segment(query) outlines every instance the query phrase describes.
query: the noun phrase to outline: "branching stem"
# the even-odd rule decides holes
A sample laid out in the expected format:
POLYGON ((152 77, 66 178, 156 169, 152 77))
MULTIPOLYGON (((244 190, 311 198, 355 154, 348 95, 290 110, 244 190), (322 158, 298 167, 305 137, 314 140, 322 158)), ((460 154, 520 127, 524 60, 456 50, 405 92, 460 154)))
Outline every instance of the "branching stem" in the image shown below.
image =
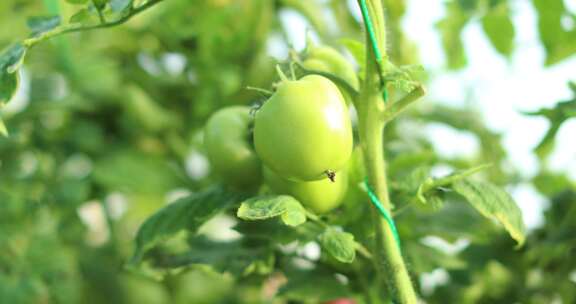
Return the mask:
POLYGON ((113 21, 107 22, 105 21, 95 25, 83 25, 79 23, 75 23, 59 26, 49 31, 44 32, 37 36, 26 39, 23 41, 23 45, 28 48, 29 48, 40 42, 50 38, 73 32, 85 31, 103 28, 107 28, 122 24, 149 8, 165 0, 150 0, 145 3, 137 7, 133 8, 125 15, 113 21))
MULTIPOLYGON (((378 49, 382 54, 383 60, 387 60, 385 52, 385 27, 382 0, 366 0, 367 13, 374 29, 372 38, 367 33, 366 62, 366 68, 361 89, 358 98, 354 103, 358 113, 358 128, 361 147, 363 151, 365 164, 369 182, 380 202, 388 211, 392 211, 393 206, 389 198, 384 151, 384 142, 383 133, 386 123, 403 109, 423 94, 423 88, 417 89, 413 93, 409 93, 404 99, 392 104, 387 109, 382 98, 382 89, 380 81, 380 74, 371 40, 375 38, 378 49)), ((383 287, 386 277, 390 285, 388 289, 397 303, 417 303, 417 297, 404 261, 391 229, 380 215, 376 207, 371 206, 371 214, 375 235, 373 252, 375 265, 378 275, 378 284, 383 287)), ((359 0, 360 5, 364 5, 363 0, 359 0)))

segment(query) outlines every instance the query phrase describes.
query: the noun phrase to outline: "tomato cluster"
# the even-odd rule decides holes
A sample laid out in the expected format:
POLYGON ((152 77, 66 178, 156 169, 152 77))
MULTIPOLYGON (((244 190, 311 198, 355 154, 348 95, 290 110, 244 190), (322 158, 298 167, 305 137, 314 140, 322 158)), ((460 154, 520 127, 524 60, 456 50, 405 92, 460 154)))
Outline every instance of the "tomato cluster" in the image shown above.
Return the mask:
MULTIPOLYGON (((353 133, 348 107, 338 87, 328 78, 317 75, 309 75, 296 80, 284 80, 278 84, 274 93, 254 115, 250 115, 250 107, 235 106, 222 109, 214 114, 209 120, 205 128, 204 140, 210 162, 215 172, 230 186, 244 190, 257 188, 263 181, 273 193, 291 195, 300 201, 304 206, 317 213, 324 213, 334 209, 342 203, 348 188, 347 165, 351 157, 353 146, 353 133)), ((331 54, 323 49, 313 49, 315 56, 327 59, 326 54, 331 54)), ((320 65, 322 61, 317 58, 307 63, 320 65)), ((338 68, 342 65, 330 65, 338 68)))

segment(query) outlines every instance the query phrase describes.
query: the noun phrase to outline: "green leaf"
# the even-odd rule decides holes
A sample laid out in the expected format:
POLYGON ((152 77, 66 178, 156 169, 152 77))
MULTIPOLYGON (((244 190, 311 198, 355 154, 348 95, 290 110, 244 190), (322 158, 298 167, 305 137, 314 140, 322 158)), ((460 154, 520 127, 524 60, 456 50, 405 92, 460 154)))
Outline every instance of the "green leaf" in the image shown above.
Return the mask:
POLYGON ((423 73, 425 69, 419 65, 406 65, 398 67, 389 62, 385 68, 386 72, 382 75, 384 79, 387 84, 405 92, 409 92, 415 89, 419 84, 419 82, 414 80, 416 74, 423 73))
POLYGON ((551 65, 559 62, 567 58, 576 53, 576 26, 567 31, 563 26, 564 17, 572 16, 566 8, 563 0, 533 0, 532 2, 538 14, 538 26, 540 39, 546 50, 546 65, 551 65))
POLYGON ((574 98, 571 100, 559 102, 552 108, 544 108, 534 112, 526 112, 525 115, 536 116, 544 116, 549 122, 548 130, 535 149, 536 154, 542 159, 548 156, 552 152, 555 145, 555 138, 561 127, 567 120, 576 117, 576 92, 574 98))
POLYGON ((118 149, 101 158, 96 162, 93 174, 94 180, 98 185, 111 189, 126 192, 129 194, 144 194, 148 196, 164 196, 169 191, 182 184, 177 173, 168 161, 162 158, 131 149, 118 149))
POLYGON ((136 247, 131 263, 135 264, 140 262, 146 252, 161 242, 173 236, 180 231, 186 230, 192 233, 196 232, 200 226, 210 219, 230 206, 234 201, 235 195, 225 192, 218 187, 214 187, 178 200, 161 209, 150 217, 140 226, 135 239, 136 247))
POLYGON ((293 197, 285 195, 280 195, 278 196, 263 196, 251 198, 243 202, 237 212, 238 217, 245 220, 264 220, 279 216, 286 225, 293 226, 297 226, 304 223, 306 220, 306 215, 305 210, 300 203, 293 197))
POLYGON ((86 23, 90 21, 97 21, 97 20, 96 16, 91 14, 89 10, 87 8, 83 8, 70 17, 69 23, 86 23))
POLYGON ((433 178, 425 176, 426 168, 419 169, 415 169, 412 175, 417 174, 412 179, 411 187, 417 187, 414 193, 418 201, 424 204, 429 200, 433 201, 433 205, 440 206, 442 203, 435 194, 443 187, 447 187, 459 180, 461 180, 491 166, 490 164, 483 164, 466 170, 454 172, 446 176, 438 178, 433 178), (420 184, 415 184, 420 181, 420 184))
POLYGON ((304 270, 299 269, 297 270, 288 270, 286 274, 288 281, 286 285, 282 286, 278 294, 282 298, 305 303, 321 303, 335 299, 351 297, 351 293, 348 286, 344 284, 335 277, 333 272, 324 269, 304 270))
POLYGON ((453 189, 459 194, 466 198, 471 205, 484 216, 488 218, 494 218, 501 223, 511 236, 512 238, 516 240, 519 246, 523 245, 525 238, 525 229, 521 211, 509 194, 502 189, 490 183, 486 182, 475 181, 468 179, 462 179, 453 183, 453 189))
POLYGON ((111 0, 110 2, 110 6, 113 12, 121 12, 126 9, 130 7, 132 4, 133 0, 111 0))
POLYGON ((317 240, 318 235, 324 232, 322 228, 310 222, 305 223, 296 227, 290 227, 284 224, 278 218, 268 220, 252 221, 239 221, 234 229, 248 238, 258 239, 270 241, 281 244, 288 244, 295 241, 303 244, 317 240))
POLYGON ((274 270, 274 257, 272 247, 266 246, 261 246, 241 240, 237 241, 217 241, 211 240, 202 235, 198 235, 189 240, 190 249, 186 253, 174 255, 167 254, 163 255, 155 256, 154 265, 165 269, 176 268, 192 265, 210 265, 215 271, 223 273, 227 272, 237 276, 244 276, 255 273, 262 275, 268 274, 274 270))
POLYGON ((36 16, 28 18, 27 23, 28 26, 32 32, 32 35, 35 36, 48 31, 60 25, 61 23, 61 16, 36 16))
POLYGON ((356 244, 354 240, 354 236, 352 234, 335 230, 336 229, 329 228, 322 234, 319 237, 320 242, 323 249, 325 250, 337 260, 344 263, 352 263, 355 258, 355 253, 356 244))
POLYGON ((514 45, 515 30, 510 15, 510 11, 507 2, 502 2, 491 8, 488 12, 482 19, 482 23, 483 29, 488 38, 497 51, 501 54, 507 56, 511 55, 514 45))
POLYGON ((27 49, 21 44, 17 43, 6 49, 0 54, 0 104, 7 103, 12 98, 18 87, 19 81, 19 77, 18 70, 23 61, 27 49))
POLYGON ((460 69, 466 65, 467 61, 461 36, 464 27, 468 22, 470 18, 469 13, 465 12, 456 1, 448 2, 446 10, 447 14, 442 20, 437 23, 441 35, 444 51, 446 55, 448 67, 451 69, 460 69))

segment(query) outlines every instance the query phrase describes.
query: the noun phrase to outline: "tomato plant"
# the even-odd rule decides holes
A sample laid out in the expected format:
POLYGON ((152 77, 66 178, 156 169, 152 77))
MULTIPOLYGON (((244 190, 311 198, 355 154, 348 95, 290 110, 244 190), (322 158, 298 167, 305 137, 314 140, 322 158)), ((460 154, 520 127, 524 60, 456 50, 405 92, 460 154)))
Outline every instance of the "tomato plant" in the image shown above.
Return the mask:
POLYGON ((563 0, 510 1, 308 0, 47 0, 39 1, 0 0, 0 139, 0 303, 359 303, 576 303, 575 275, 576 191, 570 141, 576 110, 576 85, 571 80, 575 53, 573 7, 563 0))

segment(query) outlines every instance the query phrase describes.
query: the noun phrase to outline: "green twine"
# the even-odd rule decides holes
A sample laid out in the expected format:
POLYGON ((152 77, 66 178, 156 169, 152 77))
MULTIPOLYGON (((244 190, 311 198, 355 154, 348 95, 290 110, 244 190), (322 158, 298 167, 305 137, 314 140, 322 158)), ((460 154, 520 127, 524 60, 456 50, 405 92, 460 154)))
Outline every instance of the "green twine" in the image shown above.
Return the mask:
POLYGON ((380 84, 383 90, 382 95, 385 104, 388 100, 388 96, 387 91, 384 87, 383 71, 382 64, 382 55, 379 48, 377 44, 376 37, 374 29, 368 10, 365 0, 359 0, 360 8, 361 6, 361 11, 365 24, 368 33, 371 46, 375 55, 376 62, 379 74, 380 84))
POLYGON ((360 4, 361 10, 369 36, 370 41, 378 64, 382 61, 382 55, 380 51, 376 42, 376 38, 374 28, 372 24, 371 19, 368 12, 367 6, 365 0, 360 0, 360 4))
POLYGON ((383 99, 385 103, 388 101, 388 93, 386 89, 384 87, 382 94, 383 99))
POLYGON ((364 182, 367 190, 367 192, 371 202, 378 210, 387 222, 391 230, 400 250, 401 247, 400 238, 396 228, 395 223, 391 215, 387 209, 383 207, 380 201, 376 195, 371 188, 368 181, 367 177, 364 182))

